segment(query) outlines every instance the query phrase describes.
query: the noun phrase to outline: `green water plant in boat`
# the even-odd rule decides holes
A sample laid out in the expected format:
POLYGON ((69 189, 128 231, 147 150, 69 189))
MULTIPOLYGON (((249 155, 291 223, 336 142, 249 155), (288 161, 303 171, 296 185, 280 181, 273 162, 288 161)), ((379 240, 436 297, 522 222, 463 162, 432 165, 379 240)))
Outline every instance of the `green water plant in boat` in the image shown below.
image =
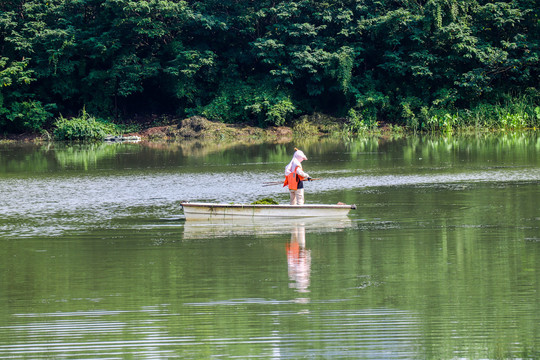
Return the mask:
POLYGON ((279 203, 275 200, 271 198, 265 198, 261 199, 251 203, 251 205, 278 205, 279 203))

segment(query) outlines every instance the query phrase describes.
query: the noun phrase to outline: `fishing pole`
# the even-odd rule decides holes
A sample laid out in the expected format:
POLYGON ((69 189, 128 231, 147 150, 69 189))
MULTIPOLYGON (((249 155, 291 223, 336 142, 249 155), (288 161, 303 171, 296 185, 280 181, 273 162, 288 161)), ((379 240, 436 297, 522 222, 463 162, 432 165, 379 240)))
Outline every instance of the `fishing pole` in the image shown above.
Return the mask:
MULTIPOLYGON (((269 186, 283 184, 283 181, 274 181, 272 182, 265 182, 264 181, 263 186, 269 186)), ((311 178, 310 180, 306 180, 306 181, 310 181, 321 180, 321 178, 311 178)))

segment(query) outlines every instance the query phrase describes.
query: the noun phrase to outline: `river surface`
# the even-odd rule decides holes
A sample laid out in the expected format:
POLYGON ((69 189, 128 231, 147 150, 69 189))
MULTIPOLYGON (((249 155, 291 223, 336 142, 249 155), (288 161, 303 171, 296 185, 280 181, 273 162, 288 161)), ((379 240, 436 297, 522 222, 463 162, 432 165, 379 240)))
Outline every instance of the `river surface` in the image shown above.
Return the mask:
POLYGON ((66 145, 0 144, 0 358, 19 359, 303 359, 477 359, 540 359, 540 139, 536 133, 456 137, 409 137, 390 139, 327 140, 286 144, 233 145, 229 144, 132 144, 66 145), (179 201, 251 202, 268 196, 286 204, 289 194, 280 186, 263 186, 263 182, 281 180, 284 167, 290 160, 294 146, 302 147, 308 158, 303 169, 320 180, 306 184, 306 203, 355 203, 359 208, 344 219, 316 219, 307 221, 185 222, 179 201))

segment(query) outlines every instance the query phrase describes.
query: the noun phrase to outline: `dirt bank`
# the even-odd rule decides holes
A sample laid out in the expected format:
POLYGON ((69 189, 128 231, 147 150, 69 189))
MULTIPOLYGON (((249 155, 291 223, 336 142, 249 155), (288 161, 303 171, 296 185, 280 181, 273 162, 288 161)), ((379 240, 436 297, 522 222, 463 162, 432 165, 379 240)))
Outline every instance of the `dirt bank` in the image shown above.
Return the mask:
POLYGON ((151 141, 157 141, 161 140, 170 141, 181 141, 187 139, 210 140, 218 141, 225 140, 264 140, 291 141, 293 133, 292 128, 283 126, 279 127, 271 127, 264 129, 243 124, 227 124, 210 121, 202 117, 197 116, 181 120, 177 125, 153 127, 144 130, 130 135, 140 136, 142 140, 151 141))
MULTIPOLYGON (((286 126, 272 126, 265 129, 244 124, 226 124, 218 122, 214 122, 199 116, 195 116, 173 122, 169 125, 149 127, 137 132, 124 134, 130 136, 139 136, 142 141, 153 142, 182 142, 188 140, 213 141, 219 142, 224 141, 259 142, 263 141, 290 142, 294 136, 324 136, 339 130, 344 120, 319 114, 298 118, 292 127, 286 126)), ((18 142, 45 141, 52 140, 52 132, 44 131, 40 134, 21 134, 0 136, 0 141, 14 141, 18 142)))

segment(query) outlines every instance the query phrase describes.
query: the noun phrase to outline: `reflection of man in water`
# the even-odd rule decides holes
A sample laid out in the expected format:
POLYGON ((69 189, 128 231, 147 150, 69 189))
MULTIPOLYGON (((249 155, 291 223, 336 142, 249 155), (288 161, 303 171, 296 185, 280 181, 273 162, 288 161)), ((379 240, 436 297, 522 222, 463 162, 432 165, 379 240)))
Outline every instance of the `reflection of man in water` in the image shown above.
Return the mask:
POLYGON ((309 292, 308 288, 310 283, 310 277, 311 257, 310 250, 305 249, 305 228, 303 224, 298 225, 292 230, 290 243, 286 245, 287 255, 288 271, 289 279, 294 282, 289 284, 289 287, 296 288, 297 291, 302 293, 309 292))

